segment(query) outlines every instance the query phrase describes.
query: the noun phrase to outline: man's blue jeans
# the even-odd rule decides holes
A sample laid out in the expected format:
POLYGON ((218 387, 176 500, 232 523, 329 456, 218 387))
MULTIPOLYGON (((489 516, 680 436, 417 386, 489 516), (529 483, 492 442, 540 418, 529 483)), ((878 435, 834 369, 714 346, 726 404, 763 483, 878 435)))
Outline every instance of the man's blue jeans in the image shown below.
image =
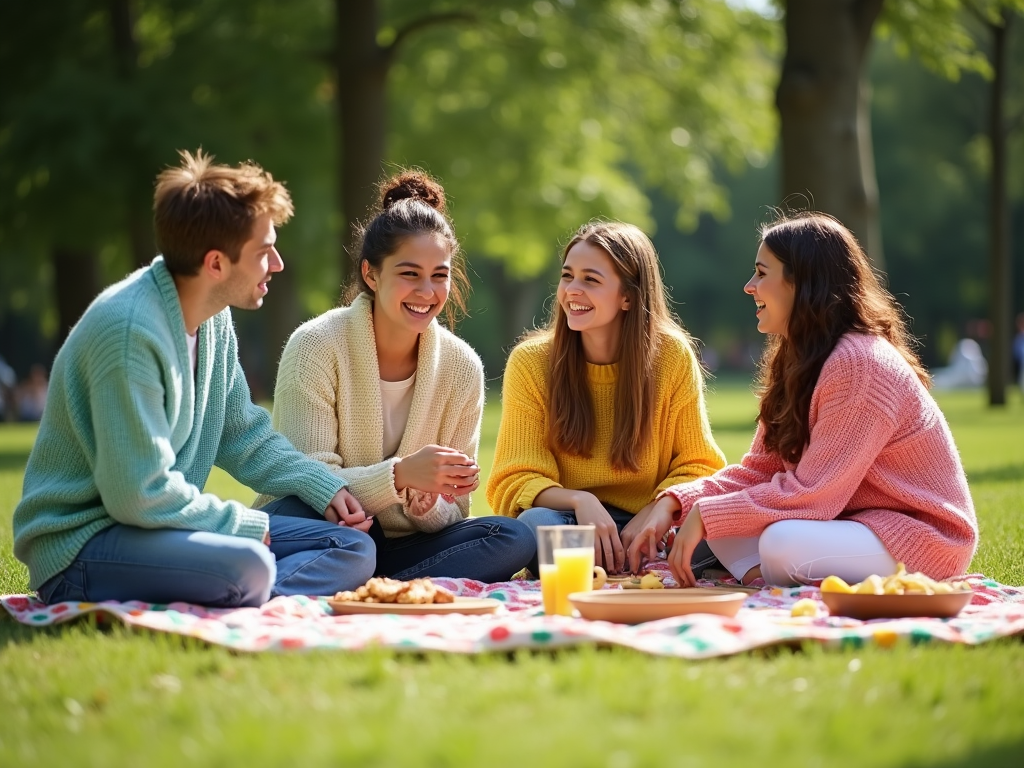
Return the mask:
POLYGON ((36 592, 45 603, 68 601, 139 600, 152 603, 186 602, 213 607, 259 606, 273 595, 316 595, 357 588, 373 575, 375 564, 375 544, 367 534, 319 519, 306 519, 272 514, 287 498, 269 503, 271 547, 253 539, 219 534, 169 529, 144 529, 115 523, 90 539, 69 567, 46 582, 36 592))
MULTIPOLYGON (((406 580, 424 577, 468 578, 490 583, 508 580, 535 556, 536 546, 534 535, 528 527, 514 518, 492 516, 464 519, 436 532, 418 532, 392 538, 386 538, 380 524, 375 520, 369 532, 376 545, 377 564, 374 575, 406 580)), ((291 515, 309 518, 318 514, 296 497, 288 497, 277 510, 277 515, 291 515)))

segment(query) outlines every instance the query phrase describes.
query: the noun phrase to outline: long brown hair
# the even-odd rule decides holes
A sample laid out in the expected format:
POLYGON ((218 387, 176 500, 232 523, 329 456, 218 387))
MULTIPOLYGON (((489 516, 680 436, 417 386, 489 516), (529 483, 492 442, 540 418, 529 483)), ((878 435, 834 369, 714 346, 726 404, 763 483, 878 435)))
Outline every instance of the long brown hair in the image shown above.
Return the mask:
MULTIPOLYGON (((582 241, 604 250, 611 258, 630 306, 624 317, 619 351, 614 416, 615 421, 610 460, 616 469, 638 471, 641 451, 650 439, 655 382, 654 365, 662 337, 671 334, 692 344, 692 340, 669 310, 657 254, 649 238, 636 226, 615 222, 591 222, 581 227, 561 253, 563 264, 572 247, 582 241)), ((581 333, 570 329, 561 305, 555 300, 547 327, 532 334, 551 339, 547 389, 549 407, 548 442, 552 450, 590 458, 596 431, 594 408, 589 387, 581 333)))
POLYGON ((831 215, 808 211, 776 220, 761 229, 762 242, 782 264, 785 279, 795 286, 794 301, 785 335, 770 335, 759 366, 760 418, 764 428, 764 446, 792 463, 798 462, 810 437, 809 420, 810 400, 823 365, 842 336, 851 331, 884 337, 900 352, 926 387, 931 382, 914 349, 917 343, 908 330, 903 310, 881 283, 854 235, 831 215))

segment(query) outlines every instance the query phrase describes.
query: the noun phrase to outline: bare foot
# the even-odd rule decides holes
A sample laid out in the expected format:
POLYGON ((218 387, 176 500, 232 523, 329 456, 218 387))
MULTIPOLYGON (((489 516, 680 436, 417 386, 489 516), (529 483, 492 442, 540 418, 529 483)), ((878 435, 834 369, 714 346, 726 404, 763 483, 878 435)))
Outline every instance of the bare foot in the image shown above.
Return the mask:
POLYGON ((759 565, 748 570, 740 582, 744 585, 750 585, 755 579, 762 578, 762 573, 759 565))

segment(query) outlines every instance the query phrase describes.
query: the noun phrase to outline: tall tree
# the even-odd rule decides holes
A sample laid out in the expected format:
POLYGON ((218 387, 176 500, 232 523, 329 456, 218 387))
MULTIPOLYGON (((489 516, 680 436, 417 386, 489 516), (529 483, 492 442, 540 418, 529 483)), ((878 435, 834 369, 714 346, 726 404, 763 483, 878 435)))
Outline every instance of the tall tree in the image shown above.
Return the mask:
POLYGON ((386 43, 379 42, 381 28, 379 0, 335 0, 335 45, 333 55, 335 70, 338 140, 337 182, 344 225, 341 229, 340 268, 343 282, 348 273, 349 261, 345 251, 350 245, 355 224, 372 205, 386 154, 388 73, 398 51, 407 39, 426 27, 473 19, 469 13, 419 11, 417 16, 402 21, 398 30, 391 30, 386 43))
POLYGON ((872 32, 884 0, 787 0, 785 20, 786 48, 776 100, 781 119, 782 183, 784 195, 807 193, 811 207, 831 213, 846 224, 859 237, 876 265, 881 266, 884 262, 878 211, 878 194, 871 143, 869 85, 865 73, 872 32))
POLYGON ((979 20, 988 38, 992 74, 989 103, 988 138, 990 153, 989 206, 989 280, 991 339, 988 374, 988 393, 990 406, 1005 406, 1006 391, 1011 369, 1011 330, 1013 326, 1013 276, 1011 252, 1007 179, 1008 153, 1008 136, 1012 127, 1023 115, 1008 119, 1006 112, 1009 37, 1015 13, 1024 9, 1024 3, 1019 0, 980 0, 967 3, 979 20))
MULTIPOLYGON (((46 6, 0 3, 0 67, 10 74, 0 92, 0 234, 10 256, 48 262, 61 338, 102 285, 155 256, 150 226, 153 178, 162 165, 176 162, 175 149, 204 147, 226 163, 252 158, 293 183, 304 216, 326 219, 330 209, 319 207, 322 158, 329 155, 329 99, 322 96, 323 67, 307 55, 310 45, 324 45, 312 13, 314 0, 284 8, 272 3, 237 4, 218 0, 70 0, 55 17, 46 6)), ((301 318, 298 302, 277 302, 276 307, 295 307, 264 333, 279 350, 282 338, 301 318)), ((316 241, 316 227, 286 232, 283 242, 316 241)), ((277 352, 266 353, 273 365, 277 352)))
POLYGON ((785 14, 786 52, 777 91, 782 153, 782 195, 806 195, 810 204, 839 218, 856 233, 877 266, 885 266, 879 219, 879 204, 870 131, 870 93, 866 65, 872 36, 877 32, 896 35, 901 51, 913 51, 930 66, 954 79, 963 70, 984 71, 985 63, 963 22, 962 0, 778 0, 785 14))
POLYGON ((776 128, 770 102, 779 40, 776 25, 757 15, 715 1, 650 3, 625 0, 596 0, 586 3, 512 2, 479 10, 477 23, 426 29, 396 58, 390 78, 392 120, 387 157, 393 162, 422 164, 442 177, 451 196, 454 219, 465 246, 492 293, 487 311, 498 316, 492 333, 506 346, 533 320, 538 302, 556 268, 559 246, 576 227, 594 216, 621 218, 653 229, 650 194, 653 188, 674 206, 676 226, 692 228, 704 212, 724 219, 729 213, 728 196, 715 174, 766 163, 776 128))

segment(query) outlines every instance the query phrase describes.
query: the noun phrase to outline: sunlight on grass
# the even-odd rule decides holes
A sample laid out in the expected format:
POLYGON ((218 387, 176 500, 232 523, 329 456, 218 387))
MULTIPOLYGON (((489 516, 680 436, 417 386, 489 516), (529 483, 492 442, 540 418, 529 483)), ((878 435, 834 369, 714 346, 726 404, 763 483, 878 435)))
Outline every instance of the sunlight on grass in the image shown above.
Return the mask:
MULTIPOLYGON (((530 767, 552 765, 623 768, 660 765, 911 766, 1017 766, 1024 746, 1024 698, 1018 693, 1024 662, 1019 639, 974 648, 901 644, 894 648, 780 650, 705 662, 662 659, 620 649, 464 657, 452 655, 406 656, 383 652, 241 655, 180 638, 131 632, 119 626, 101 631, 84 623, 48 630, 26 628, 0 617, 0 765, 167 766, 370 765, 530 767)), ((968 470, 983 537, 973 568, 1006 583, 1024 584, 1024 440, 1024 409, 1016 397, 1006 410, 988 410, 979 391, 939 395, 968 470)), ((10 518, 21 491, 21 474, 35 433, 31 427, 0 425, 0 592, 24 591, 28 576, 11 554, 10 518)), ((730 461, 738 461, 751 440, 756 404, 746 387, 720 383, 708 398, 715 435, 730 461)), ((496 395, 486 411, 480 460, 486 474, 500 415, 496 395)), ((207 489, 249 503, 252 493, 218 470, 207 489)), ((477 515, 485 512, 482 489, 473 502, 477 515)))

